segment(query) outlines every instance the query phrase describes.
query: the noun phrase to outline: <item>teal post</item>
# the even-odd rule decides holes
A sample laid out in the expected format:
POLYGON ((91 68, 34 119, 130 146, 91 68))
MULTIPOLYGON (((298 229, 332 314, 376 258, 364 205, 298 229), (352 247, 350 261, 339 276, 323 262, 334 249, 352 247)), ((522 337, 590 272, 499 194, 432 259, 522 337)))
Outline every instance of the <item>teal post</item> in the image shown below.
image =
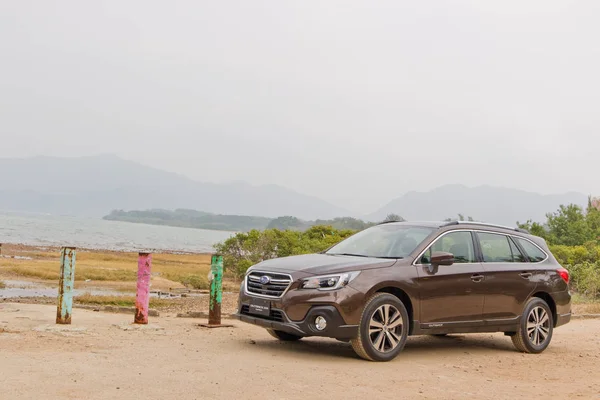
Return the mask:
POLYGON ((76 249, 73 247, 63 247, 61 253, 61 258, 59 284, 58 301, 56 320, 56 324, 71 324, 72 308, 76 258, 76 249))
POLYGON ((212 275, 210 295, 209 312, 209 318, 208 325, 221 325, 222 286, 223 268, 223 257, 218 255, 213 255, 211 262, 211 271, 212 275))

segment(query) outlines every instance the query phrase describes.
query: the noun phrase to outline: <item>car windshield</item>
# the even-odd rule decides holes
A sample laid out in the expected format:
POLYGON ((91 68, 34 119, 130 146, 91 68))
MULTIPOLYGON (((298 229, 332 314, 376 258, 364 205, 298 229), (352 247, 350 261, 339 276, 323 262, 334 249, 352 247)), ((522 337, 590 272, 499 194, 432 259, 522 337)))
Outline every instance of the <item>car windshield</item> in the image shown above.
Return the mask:
POLYGON ((334 255, 350 255, 366 257, 385 258, 403 258, 407 256, 415 250, 419 244, 433 232, 434 228, 415 226, 409 226, 397 224, 383 224, 368 228, 344 240, 328 250, 325 254, 334 255))

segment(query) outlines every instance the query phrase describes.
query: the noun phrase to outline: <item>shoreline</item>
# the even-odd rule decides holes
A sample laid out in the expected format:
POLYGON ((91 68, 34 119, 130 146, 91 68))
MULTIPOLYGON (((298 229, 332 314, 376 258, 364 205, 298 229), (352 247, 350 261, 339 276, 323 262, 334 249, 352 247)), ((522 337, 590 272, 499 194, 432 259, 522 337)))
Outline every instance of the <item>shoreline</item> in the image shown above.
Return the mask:
MULTIPOLYGON (((113 249, 100 247, 82 246, 71 246, 76 248, 77 251, 88 252, 94 252, 112 254, 136 254, 142 252, 148 252, 154 254, 182 255, 212 256, 215 252, 200 251, 168 250, 156 248, 136 249, 113 249)), ((42 245, 28 244, 20 242, 2 242, 0 245, 1 253, 0 257, 5 257, 7 249, 16 252, 55 252, 59 253, 63 247, 72 247, 67 244, 63 246, 54 244, 42 245)))

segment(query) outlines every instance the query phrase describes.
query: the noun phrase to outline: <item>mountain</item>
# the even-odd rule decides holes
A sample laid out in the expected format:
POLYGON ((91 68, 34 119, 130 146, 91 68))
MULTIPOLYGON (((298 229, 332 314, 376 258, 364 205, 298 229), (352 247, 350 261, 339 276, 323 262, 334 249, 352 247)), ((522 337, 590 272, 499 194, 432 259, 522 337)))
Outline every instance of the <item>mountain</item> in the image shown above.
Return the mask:
POLYGON ((278 185, 253 186, 242 182, 219 184, 197 182, 181 175, 149 167, 109 155, 73 158, 39 157, 24 159, 0 159, 0 209, 4 210, 100 217, 115 209, 195 209, 218 214, 254 215, 273 218, 283 215, 293 215, 304 219, 331 218, 349 215, 348 211, 315 197, 304 195, 278 185))
POLYGON ((448 218, 456 218, 458 213, 475 218, 475 220, 511 226, 516 226, 516 221, 523 222, 529 219, 541 222, 546 220, 545 214, 557 210, 561 204, 567 204, 574 203, 583 207, 587 206, 587 195, 571 192, 562 194, 546 195, 519 190, 485 185, 476 187, 469 187, 462 185, 446 185, 427 192, 419 192, 411 191, 392 201, 366 218, 371 221, 380 220, 390 213, 396 213, 408 220, 442 220, 448 218))

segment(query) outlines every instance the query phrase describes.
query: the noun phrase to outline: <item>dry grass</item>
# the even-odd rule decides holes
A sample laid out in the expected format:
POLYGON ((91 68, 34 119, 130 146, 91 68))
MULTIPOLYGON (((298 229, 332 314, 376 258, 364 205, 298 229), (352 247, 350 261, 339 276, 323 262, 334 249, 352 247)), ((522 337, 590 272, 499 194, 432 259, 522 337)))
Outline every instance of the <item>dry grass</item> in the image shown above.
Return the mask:
POLYGON ((6 286, 4 282, 0 280, 0 289, 4 289, 6 286))
MULTIPOLYGON (((124 307, 130 307, 135 306, 135 296, 96 296, 86 293, 80 296, 76 296, 73 301, 77 304, 94 305, 108 305, 124 307)), ((155 308, 167 306, 171 304, 173 300, 150 298, 150 307, 155 308)))
POLYGON ((572 297, 573 308, 574 314, 600 314, 600 300, 587 297, 577 293, 574 293, 572 297))
MULTIPOLYGON (((129 252, 89 251, 77 250, 76 258, 75 281, 82 281, 88 280, 98 281, 133 282, 137 281, 137 253, 129 252)), ((153 254, 152 271, 153 277, 158 276, 165 279, 198 289, 205 289, 209 287, 207 276, 210 269, 210 255, 204 254, 153 254)), ((19 277, 46 280, 58 280, 60 269, 60 253, 57 248, 50 251, 31 248, 20 249, 17 255, 32 258, 32 260, 27 260, 12 258, 0 258, 0 275, 4 276, 19 277)))

